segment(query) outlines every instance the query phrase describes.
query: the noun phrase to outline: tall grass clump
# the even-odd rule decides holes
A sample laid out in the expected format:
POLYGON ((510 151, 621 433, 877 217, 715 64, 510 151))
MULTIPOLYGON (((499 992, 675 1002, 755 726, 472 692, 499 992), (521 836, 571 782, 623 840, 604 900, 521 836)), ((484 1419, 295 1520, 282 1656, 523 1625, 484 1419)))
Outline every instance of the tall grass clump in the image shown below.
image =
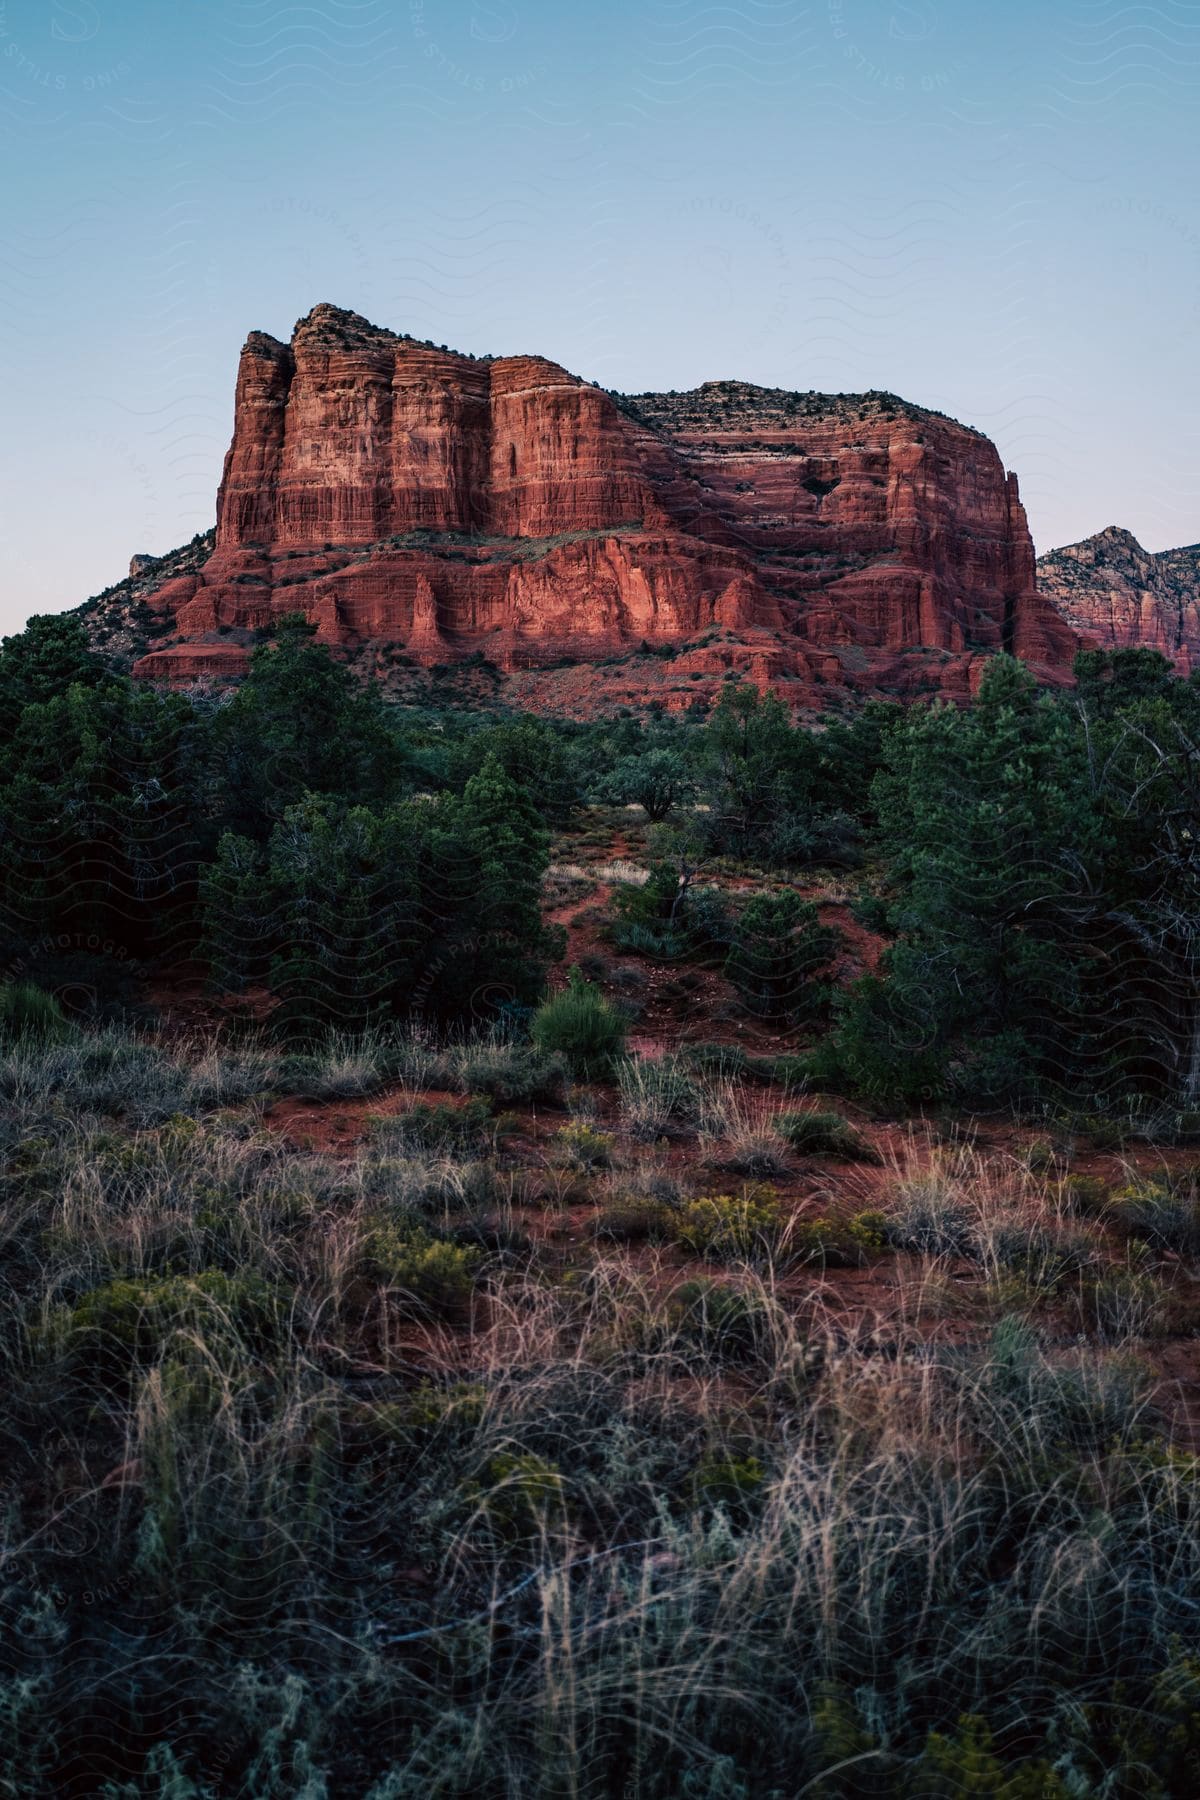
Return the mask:
POLYGON ((700 1128, 705 1090, 682 1058, 668 1055, 661 1058, 630 1057, 618 1065, 617 1078, 622 1118, 633 1139, 645 1141, 688 1134, 700 1128))
POLYGON ((485 1036, 469 1038, 448 1048, 448 1061, 455 1083, 466 1093, 483 1094, 499 1105, 526 1103, 562 1104, 570 1071, 567 1057, 562 1050, 547 1050, 521 1041, 508 1032, 496 1028, 485 1036))

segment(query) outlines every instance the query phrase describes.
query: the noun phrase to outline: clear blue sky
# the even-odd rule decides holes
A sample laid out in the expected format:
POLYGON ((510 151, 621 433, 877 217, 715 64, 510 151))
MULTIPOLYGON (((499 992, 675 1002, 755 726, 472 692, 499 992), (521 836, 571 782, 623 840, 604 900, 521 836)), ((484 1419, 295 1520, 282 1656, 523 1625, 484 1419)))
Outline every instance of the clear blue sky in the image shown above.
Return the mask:
POLYGON ((75 603, 122 575, 132 551, 163 552, 209 524, 230 422, 237 352, 251 327, 282 335, 319 299, 351 307, 390 327, 477 352, 539 351, 608 386, 637 391, 732 377, 804 389, 888 388, 988 430, 1019 475, 1039 550, 1121 522, 1153 549, 1200 539, 1200 441, 1196 389, 1200 312, 1200 201, 1196 197, 1195 123, 1200 92, 1200 3, 1103 0, 657 0, 570 5, 554 0, 0 0, 0 124, 5 172, 0 275, 0 629, 75 603))

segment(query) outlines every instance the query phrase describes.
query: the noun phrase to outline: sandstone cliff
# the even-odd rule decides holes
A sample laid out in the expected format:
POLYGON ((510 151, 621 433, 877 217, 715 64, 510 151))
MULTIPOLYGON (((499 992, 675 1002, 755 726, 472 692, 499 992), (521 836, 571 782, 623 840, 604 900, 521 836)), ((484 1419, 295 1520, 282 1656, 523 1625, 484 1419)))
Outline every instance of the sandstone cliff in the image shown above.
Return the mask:
POLYGON ((1088 648, 1104 649, 1143 647, 1158 650, 1173 661, 1179 674, 1186 675, 1200 665, 1200 544, 1156 553, 1146 552, 1129 531, 1112 526, 1092 537, 1048 553, 1037 562, 1038 589, 1088 648))
POLYGON ((162 581, 152 596, 161 635, 134 672, 166 680, 227 673, 245 656, 244 641, 287 611, 304 610, 326 641, 368 658, 387 647, 428 666, 483 659, 536 698, 553 704, 550 668, 605 663, 604 700, 638 699, 640 671, 608 674, 647 649, 672 660, 652 684, 671 707, 713 691, 732 669, 781 686, 797 704, 818 704, 838 690, 966 693, 984 654, 1006 645, 1050 673, 1069 665, 1073 634, 1035 589, 1033 550, 1016 484, 983 434, 883 394, 819 397, 716 381, 686 395, 612 396, 536 356, 472 359, 376 328, 356 315, 321 305, 299 322, 289 344, 253 332, 241 354, 232 440, 218 497, 215 550, 203 566, 162 581))

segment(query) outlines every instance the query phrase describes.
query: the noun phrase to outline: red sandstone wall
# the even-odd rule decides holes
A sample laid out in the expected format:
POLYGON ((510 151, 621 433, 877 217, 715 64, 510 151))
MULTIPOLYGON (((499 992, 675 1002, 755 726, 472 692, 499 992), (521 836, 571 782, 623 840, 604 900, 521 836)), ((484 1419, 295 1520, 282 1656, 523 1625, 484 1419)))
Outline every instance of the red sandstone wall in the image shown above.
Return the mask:
POLYGON ((754 663, 805 676, 818 649, 827 678, 871 686, 875 669, 904 685, 895 658, 934 649, 963 660, 1006 643, 1047 665, 1070 659, 1071 635, 1035 592, 1032 544, 1015 486, 986 437, 935 415, 842 397, 810 401, 799 418, 779 416, 779 397, 735 384, 713 384, 689 397, 644 396, 628 408, 538 356, 479 361, 400 338, 327 306, 300 322, 289 346, 254 332, 239 364, 233 436, 219 493, 216 551, 202 570, 160 589, 154 603, 174 616, 180 639, 137 666, 144 675, 186 670, 189 645, 222 626, 261 628, 286 611, 305 610, 329 642, 395 641, 421 659, 444 661, 479 650, 507 669, 568 656, 591 660, 637 642, 682 642, 704 631, 775 636, 771 651, 755 640, 754 663), (410 533, 461 534, 422 543, 410 533))

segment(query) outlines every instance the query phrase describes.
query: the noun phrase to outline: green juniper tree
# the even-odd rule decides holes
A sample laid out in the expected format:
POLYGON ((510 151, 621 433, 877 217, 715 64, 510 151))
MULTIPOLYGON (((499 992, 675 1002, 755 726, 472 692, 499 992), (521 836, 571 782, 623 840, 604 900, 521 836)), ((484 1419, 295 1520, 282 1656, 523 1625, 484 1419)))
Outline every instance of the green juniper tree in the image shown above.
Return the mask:
POLYGON ((601 787, 602 797, 615 805, 640 805, 652 823, 660 822, 696 793, 696 781, 684 758, 677 752, 662 748, 650 748, 619 760, 601 787))
POLYGON ((71 615, 36 615, 31 617, 23 631, 0 640, 0 745, 11 740, 24 707, 45 703, 63 694, 74 684, 88 689, 98 686, 108 678, 105 666, 91 651, 83 622, 71 615))
POLYGON ((946 705, 915 709, 888 737, 887 764, 874 783, 880 842, 888 866, 880 922, 893 939, 878 976, 861 980, 842 1008, 835 1049, 844 1069, 868 1091, 909 1095, 955 1094, 981 1101, 1021 1098, 1072 1080, 1086 1056, 1081 988, 1082 946, 1065 907, 1101 853, 1102 826, 1088 791, 1083 739, 1063 704, 1037 694, 1033 680, 1015 660, 1002 655, 990 661, 975 705, 965 712, 946 705))
POLYGON ((758 893, 744 907, 735 924, 725 968, 751 1011, 761 1018, 778 1024, 795 1025, 814 1017, 828 1000, 828 990, 816 979, 837 951, 839 932, 821 923, 816 906, 788 888, 779 893, 758 893))
POLYGON ((217 712, 212 729, 213 776, 219 810, 225 827, 264 842, 288 808, 308 793, 340 796, 347 803, 372 805, 397 796, 407 762, 401 738, 390 723, 377 687, 361 685, 315 641, 316 631, 301 615, 289 615, 277 623, 275 642, 255 650, 247 676, 230 701, 217 712))

